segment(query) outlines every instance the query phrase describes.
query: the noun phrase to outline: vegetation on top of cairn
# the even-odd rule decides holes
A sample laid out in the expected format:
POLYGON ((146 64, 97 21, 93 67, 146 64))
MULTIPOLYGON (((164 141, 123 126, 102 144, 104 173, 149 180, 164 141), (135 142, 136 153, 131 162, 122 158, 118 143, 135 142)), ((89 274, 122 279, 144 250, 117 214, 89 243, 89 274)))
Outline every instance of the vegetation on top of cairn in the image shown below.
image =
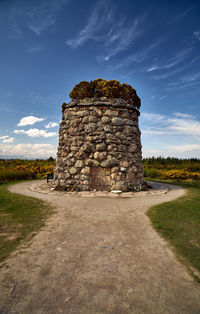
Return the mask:
POLYGON ((73 88, 69 95, 71 99, 79 99, 97 97, 119 98, 125 99, 126 100, 130 103, 135 105, 138 108, 140 108, 140 99, 137 95, 137 94, 135 90, 132 86, 125 83, 121 84, 119 81, 115 80, 104 80, 101 78, 88 82, 86 81, 82 81, 73 88))

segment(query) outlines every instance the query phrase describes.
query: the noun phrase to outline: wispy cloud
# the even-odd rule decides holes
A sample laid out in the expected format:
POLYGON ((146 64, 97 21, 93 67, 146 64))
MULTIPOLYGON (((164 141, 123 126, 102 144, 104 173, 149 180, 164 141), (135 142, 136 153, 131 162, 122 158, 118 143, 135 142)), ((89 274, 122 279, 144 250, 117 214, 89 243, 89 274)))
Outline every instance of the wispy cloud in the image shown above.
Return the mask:
POLYGON ((168 97, 166 96, 168 95, 163 95, 165 96, 161 96, 160 99, 163 100, 168 97))
POLYGON ((183 11, 178 14, 176 14, 176 17, 171 20, 171 23, 175 23, 178 22, 189 14, 195 7, 196 6, 193 6, 183 11))
POLYGON ((43 144, 39 143, 41 144, 22 144, 10 145, 0 144, 0 156, 3 157, 10 157, 21 158, 19 157, 28 158, 47 158, 51 156, 55 157, 56 153, 56 147, 50 144, 43 144))
POLYGON ((51 0, 49 1, 42 1, 39 6, 28 12, 27 13, 30 19, 28 26, 36 35, 40 35, 41 32, 47 29, 56 22, 57 15, 58 11, 70 0, 51 0))
POLYGON ((198 57, 197 58, 192 60, 181 67, 165 72, 166 73, 156 74, 152 75, 151 78, 156 80, 165 79, 175 75, 176 74, 181 72, 185 70, 191 66, 196 60, 198 57))
POLYGON ((104 0, 97 2, 95 7, 94 7, 86 25, 78 34, 74 39, 70 39, 66 40, 66 44, 72 48, 76 48, 85 44, 88 40, 92 39, 93 40, 100 40, 100 33, 99 33, 104 26, 108 23, 113 14, 113 10, 109 10, 104 0))
MULTIPOLYGON (((182 75, 182 77, 178 80, 167 84, 165 90, 168 91, 174 90, 177 89, 177 90, 187 88, 189 87, 191 89, 189 90, 194 92, 195 88, 198 92, 200 84, 200 73, 198 72, 196 73, 189 73, 182 75)), ((190 63, 185 66, 185 67, 175 71, 169 73, 169 74, 163 75, 158 75, 153 77, 151 77, 155 79, 162 78, 160 79, 169 77, 169 75, 172 75, 182 71, 192 64, 190 63)))
POLYGON ((63 6, 71 0, 52 0, 48 1, 44 0, 40 0, 38 5, 35 3, 31 4, 28 9, 17 7, 12 7, 10 13, 12 23, 10 27, 11 33, 11 37, 18 38, 22 38, 24 25, 23 26, 21 22, 22 18, 25 19, 25 23, 28 29, 35 33, 36 35, 40 35, 44 31, 56 23, 58 13, 63 6))
POLYGON ((147 15, 136 16, 132 21, 128 21, 125 17, 116 15, 113 8, 108 1, 102 0, 98 1, 93 9, 86 25, 78 34, 75 38, 66 40, 66 44, 72 48, 76 48, 84 45, 88 40, 92 40, 99 43, 104 50, 105 55, 96 57, 98 61, 108 61, 112 57, 125 50, 141 35, 143 31, 141 25, 147 15))
POLYGON ((22 118, 21 118, 18 124, 17 125, 17 126, 21 126, 32 125, 38 122, 41 122, 45 120, 44 118, 38 118, 34 116, 27 116, 22 118))
POLYGON ((35 53, 39 52, 45 48, 42 46, 34 46, 32 47, 31 47, 28 49, 29 53, 35 53))
POLYGON ((100 61, 103 60, 107 61, 112 57, 123 51, 124 51, 142 35, 143 31, 141 27, 142 23, 145 18, 145 14, 137 17, 131 22, 127 25, 125 18, 118 22, 120 23, 112 22, 116 24, 115 27, 111 28, 111 32, 108 34, 105 46, 106 48, 106 55, 104 56, 98 56, 96 59, 100 61))
POLYGON ((200 31, 195 31, 194 33, 193 31, 193 36, 192 37, 198 41, 200 41, 200 31))
POLYGON ((41 130, 34 128, 33 129, 25 130, 14 130, 13 133, 18 134, 24 134, 30 137, 43 137, 47 138, 57 136, 57 133, 55 132, 47 132, 46 130, 42 130, 41 128, 41 130))
POLYGON ((164 39, 159 39, 155 41, 155 42, 140 50, 130 55, 116 65, 114 68, 118 70, 119 69, 126 67, 133 63, 139 63, 143 62, 150 57, 150 53, 164 41, 166 39, 162 38, 164 39))
POLYGON ((200 72, 196 72, 198 73, 188 74, 182 77, 182 81, 185 82, 193 82, 199 79, 200 77, 200 72))
POLYGON ((15 24, 11 24, 10 27, 10 37, 12 38, 19 39, 23 37, 23 33, 19 25, 16 24, 18 23, 13 23, 15 24))
POLYGON ((192 49, 192 47, 191 47, 189 48, 188 48, 178 52, 176 55, 171 58, 166 62, 162 64, 158 64, 150 66, 147 70, 147 72, 151 72, 157 70, 169 69, 177 65, 185 60, 189 55, 192 49))

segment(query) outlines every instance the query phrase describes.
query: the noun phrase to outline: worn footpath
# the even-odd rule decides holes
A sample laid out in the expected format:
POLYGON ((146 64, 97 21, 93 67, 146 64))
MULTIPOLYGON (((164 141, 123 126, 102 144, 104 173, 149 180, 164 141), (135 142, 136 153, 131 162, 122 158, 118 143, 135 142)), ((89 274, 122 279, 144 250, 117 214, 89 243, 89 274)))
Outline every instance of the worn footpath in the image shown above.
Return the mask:
POLYGON ((200 287, 176 258, 175 254, 164 239, 157 234, 145 213, 150 206, 174 199, 183 195, 185 191, 181 188, 156 183, 153 190, 130 195, 118 196, 105 195, 104 193, 72 194, 41 189, 42 182, 26 182, 12 186, 10 191, 46 200, 54 206, 55 212, 47 222, 46 226, 33 238, 31 245, 22 247, 8 258, 5 265, 0 269, 0 313, 116 313, 200 313, 200 287))

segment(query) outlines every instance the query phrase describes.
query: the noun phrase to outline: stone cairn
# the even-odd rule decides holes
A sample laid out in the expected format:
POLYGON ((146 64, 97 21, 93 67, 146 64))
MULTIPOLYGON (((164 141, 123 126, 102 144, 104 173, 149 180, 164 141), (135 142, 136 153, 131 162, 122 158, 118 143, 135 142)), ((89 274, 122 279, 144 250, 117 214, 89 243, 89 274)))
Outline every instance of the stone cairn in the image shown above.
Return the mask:
POLYGON ((76 100, 78 99, 73 99, 69 104, 63 103, 62 108, 62 120, 60 124, 59 137, 59 143, 55 168, 54 169, 54 186, 62 190, 71 191, 86 191, 103 190, 107 191, 116 190, 126 191, 133 190, 141 190, 144 182, 142 164, 140 133, 138 122, 139 110, 134 103, 130 104, 127 100, 120 98, 93 97, 76 100))

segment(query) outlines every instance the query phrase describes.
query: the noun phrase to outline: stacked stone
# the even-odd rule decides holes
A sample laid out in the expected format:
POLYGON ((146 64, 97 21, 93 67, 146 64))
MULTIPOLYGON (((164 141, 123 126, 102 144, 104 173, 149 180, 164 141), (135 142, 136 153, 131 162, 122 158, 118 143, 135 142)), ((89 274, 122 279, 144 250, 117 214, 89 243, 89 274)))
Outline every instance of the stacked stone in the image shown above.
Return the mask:
MULTIPOLYGON (((143 177, 140 134, 138 123, 139 110, 132 104, 123 99, 111 99, 104 97, 96 98, 86 98, 80 101, 72 100, 69 104, 63 103, 62 108, 63 114, 59 134, 59 143, 57 157, 54 172, 54 186, 59 186, 65 190, 75 190, 88 191, 94 188, 98 189, 98 185, 92 184, 92 177, 97 171, 105 170, 106 178, 106 184, 103 189, 110 190, 126 190, 129 185, 134 185, 139 191, 143 183, 143 177)), ((99 189, 102 189, 100 185, 99 189)))

